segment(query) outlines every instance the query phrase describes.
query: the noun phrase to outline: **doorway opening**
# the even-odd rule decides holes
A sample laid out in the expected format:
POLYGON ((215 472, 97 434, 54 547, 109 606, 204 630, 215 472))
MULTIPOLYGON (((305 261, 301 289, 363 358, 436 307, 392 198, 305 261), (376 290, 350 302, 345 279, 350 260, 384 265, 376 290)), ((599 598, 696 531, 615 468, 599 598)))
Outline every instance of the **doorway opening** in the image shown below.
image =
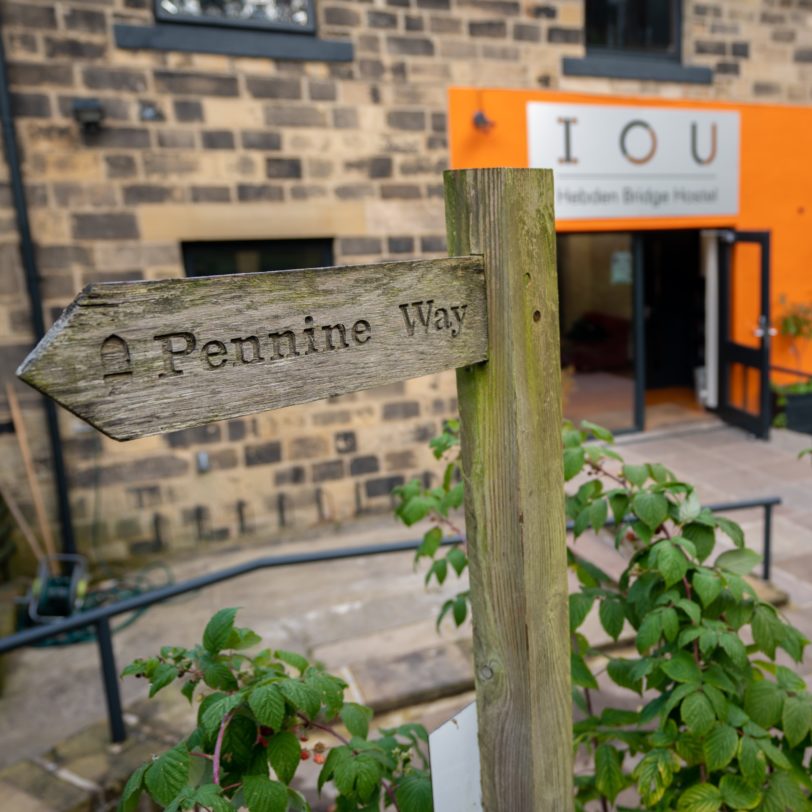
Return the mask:
POLYGON ((636 235, 642 280, 642 312, 645 353, 644 378, 645 424, 648 429, 708 419, 700 399, 700 391, 704 388, 706 333, 706 293, 702 259, 700 232, 692 230, 647 231, 636 235))
POLYGON ((705 264, 700 233, 696 229, 640 232, 571 233, 558 236, 559 285, 565 416, 576 421, 587 419, 618 432, 658 428, 708 419, 708 414, 700 398, 704 386, 707 318, 705 264))

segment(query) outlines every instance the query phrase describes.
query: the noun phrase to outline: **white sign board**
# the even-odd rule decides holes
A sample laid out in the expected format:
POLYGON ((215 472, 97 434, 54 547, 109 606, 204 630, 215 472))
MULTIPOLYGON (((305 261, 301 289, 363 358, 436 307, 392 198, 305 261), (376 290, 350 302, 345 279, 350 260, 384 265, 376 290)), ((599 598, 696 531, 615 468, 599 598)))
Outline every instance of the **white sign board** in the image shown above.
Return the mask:
POLYGON ((737 215, 739 210, 740 125, 739 112, 695 109, 536 102, 527 104, 529 167, 553 167, 555 176, 555 206, 557 220, 737 215))
POLYGON ((482 812, 482 805, 476 703, 471 703, 454 717, 430 734, 429 742, 434 808, 435 812, 482 812))

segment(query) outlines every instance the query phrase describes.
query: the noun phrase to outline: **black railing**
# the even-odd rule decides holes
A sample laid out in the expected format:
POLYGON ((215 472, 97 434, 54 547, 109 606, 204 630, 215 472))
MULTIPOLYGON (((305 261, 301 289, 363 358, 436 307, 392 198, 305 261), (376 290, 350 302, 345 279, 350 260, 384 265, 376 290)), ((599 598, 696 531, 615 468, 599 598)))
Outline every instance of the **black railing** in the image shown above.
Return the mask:
MULTIPOLYGON (((120 601, 81 612, 55 622, 27 629, 0 639, 0 655, 59 636, 65 633, 89 627, 95 627, 111 738, 113 742, 123 742, 126 736, 110 622, 110 618, 135 611, 243 575, 265 569, 411 551, 419 547, 423 540, 410 540, 396 543, 264 557, 149 591, 120 601)), ((781 503, 780 498, 773 497, 709 505, 714 512, 726 512, 763 507, 764 517, 763 577, 768 580, 770 571, 772 520, 772 509, 781 503)), ((457 544, 463 540, 459 535, 443 539, 443 546, 457 544)), ((568 521, 568 530, 573 526, 568 521)))

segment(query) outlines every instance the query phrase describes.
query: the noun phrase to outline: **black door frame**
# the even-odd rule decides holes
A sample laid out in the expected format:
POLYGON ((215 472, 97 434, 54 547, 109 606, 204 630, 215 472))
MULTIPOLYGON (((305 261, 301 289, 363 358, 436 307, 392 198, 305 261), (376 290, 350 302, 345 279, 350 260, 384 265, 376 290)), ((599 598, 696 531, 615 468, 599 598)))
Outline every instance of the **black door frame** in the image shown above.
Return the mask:
POLYGON ((770 295, 771 231, 744 231, 726 230, 721 232, 718 240, 719 258, 719 395, 717 413, 727 422, 745 429, 761 439, 768 439, 771 420, 770 373, 770 295), (746 243, 759 245, 761 250, 760 273, 760 303, 758 324, 754 326, 755 334, 760 340, 758 348, 735 343, 731 339, 731 298, 733 263, 733 248, 736 243, 746 243), (758 370, 760 378, 759 413, 755 415, 736 407, 729 402, 729 366, 734 363, 758 370))

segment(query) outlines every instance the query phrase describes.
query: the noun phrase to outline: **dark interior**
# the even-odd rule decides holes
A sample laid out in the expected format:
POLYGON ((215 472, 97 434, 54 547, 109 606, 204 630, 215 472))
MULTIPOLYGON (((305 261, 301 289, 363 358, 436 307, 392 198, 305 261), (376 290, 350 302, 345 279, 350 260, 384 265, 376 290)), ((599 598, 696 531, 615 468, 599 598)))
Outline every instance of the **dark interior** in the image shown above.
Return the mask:
POLYGON ((704 284, 701 274, 700 239, 698 231, 674 231, 642 232, 645 307, 646 389, 694 386, 694 369, 704 364, 704 327, 705 323, 704 284))

